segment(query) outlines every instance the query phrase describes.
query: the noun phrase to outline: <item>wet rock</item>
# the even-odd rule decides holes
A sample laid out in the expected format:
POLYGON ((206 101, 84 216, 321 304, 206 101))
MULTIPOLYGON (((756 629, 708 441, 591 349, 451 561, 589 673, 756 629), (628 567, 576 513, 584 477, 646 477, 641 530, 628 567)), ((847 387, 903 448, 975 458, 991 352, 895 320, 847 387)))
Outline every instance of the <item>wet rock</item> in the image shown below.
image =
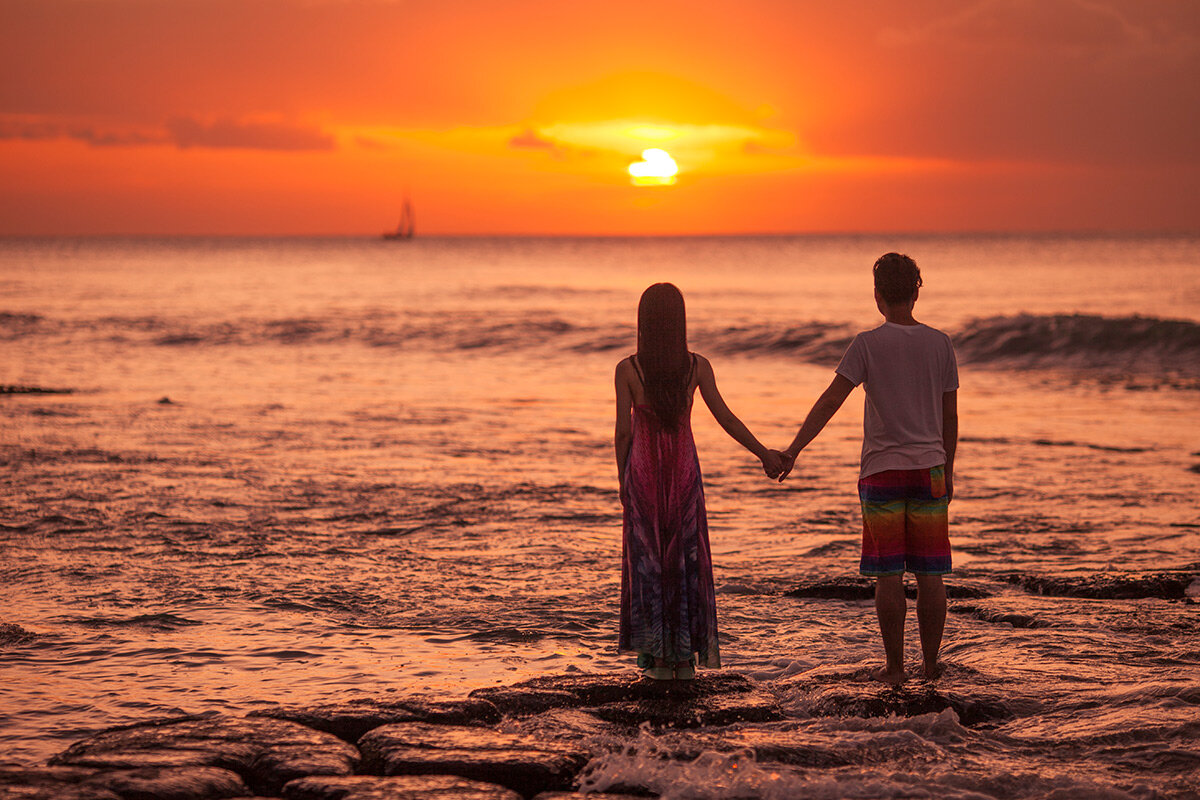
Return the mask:
POLYGON ((773 697, 758 691, 744 676, 727 672, 703 671, 694 680, 662 682, 626 675, 568 675, 544 676, 503 688, 478 690, 472 694, 498 703, 501 707, 521 710, 560 706, 586 708, 588 713, 601 720, 624 726, 637 726, 646 722, 657 727, 695 727, 703 725, 720 725, 743 721, 765 721, 779 718, 780 712, 773 697))
POLYGON ((90 767, 107 770, 154 768, 216 767, 235 772, 257 793, 274 795, 288 780, 309 775, 342 775, 352 773, 360 760, 357 750, 334 736, 284 720, 253 718, 240 719, 217 715, 136 725, 103 732, 75 744, 51 760, 54 765, 90 767))
MULTIPOLYGON (((789 597, 824 599, 835 599, 852 601, 861 600, 872 600, 874 596, 874 582, 869 579, 848 577, 804 582, 783 594, 789 597)), ((976 599, 990 596, 989 592, 978 587, 957 583, 946 583, 947 598, 956 599, 976 599)), ((917 596, 917 588, 914 582, 905 582, 905 596, 912 600, 917 596)))
POLYGON ((542 676, 509 686, 512 691, 561 692, 577 696, 584 707, 651 698, 668 698, 689 699, 731 693, 752 691, 754 687, 746 677, 736 673, 701 670, 695 680, 663 682, 653 681, 640 676, 587 674, 542 676))
POLYGON ((513 716, 526 716, 541 713, 551 709, 578 706, 583 705, 583 700, 576 692, 552 689, 520 689, 509 687, 497 687, 473 690, 469 696, 487 701, 496 707, 502 714, 513 716))
POLYGON ((855 600, 869 600, 874 598, 874 582, 867 580, 846 577, 815 581, 806 581, 783 593, 788 597, 824 599, 855 600))
POLYGON ((901 716, 908 717, 941 712, 948 708, 953 709, 963 725, 970 726, 1011 718, 1012 714, 1002 702, 985 698, 971 697, 940 691, 930 684, 907 684, 898 688, 887 687, 876 683, 834 685, 819 691, 808 710, 815 716, 853 716, 860 717, 901 716))
POLYGON ((387 777, 365 776, 335 777, 311 777, 298 779, 289 783, 284 787, 282 796, 288 800, 521 800, 521 795, 495 784, 468 780, 450 775, 420 775, 387 777))
POLYGON ((422 723, 400 723, 376 728, 362 737, 358 743, 364 759, 364 771, 387 775, 436 774, 455 775, 468 779, 497 783, 528 796, 548 790, 569 788, 574 776, 588 760, 589 753, 568 744, 552 742, 530 736, 500 733, 492 730, 466 726, 437 725, 422 723))
POLYGON ((873 717, 893 715, 902 716, 914 716, 929 713, 937 713, 951 706, 949 702, 935 691, 902 687, 891 689, 879 685, 875 686, 866 685, 860 686, 848 685, 828 688, 821 692, 810 707, 810 711, 816 716, 842 716, 873 717))
POLYGON ((89 779, 88 783, 111 791, 125 800, 211 800, 244 796, 248 794, 246 786, 237 774, 224 769, 212 767, 194 767, 178 769, 146 768, 103 773, 89 779))
POLYGON ((831 736, 828 731, 808 729, 790 730, 747 728, 723 737, 720 744, 725 749, 748 749, 753 751, 757 761, 781 763, 793 766, 816 768, 828 768, 886 762, 904 756, 937 759, 940 754, 938 747, 905 732, 893 737, 877 737, 831 736))
POLYGON ((997 696, 966 695, 955 692, 943 691, 941 695, 958 716, 961 724, 968 727, 980 727, 989 728, 1014 717, 1013 709, 1001 698, 997 696))
POLYGON ((494 724, 502 718, 498 708, 486 699, 472 698, 457 700, 435 701, 413 698, 382 701, 366 699, 307 707, 279 707, 252 712, 251 716, 286 720, 332 734, 353 744, 365 733, 382 725, 406 722, 424 722, 457 725, 481 725, 494 724))
POLYGON ((991 592, 979 587, 955 582, 945 584, 947 597, 950 599, 978 599, 992 596, 991 592))
POLYGON ((1064 577, 1017 574, 1004 576, 1008 582, 1019 585, 1026 591, 1042 595, 1099 599, 1141 599, 1145 598, 1182 599, 1186 596, 1187 587, 1195 576, 1191 573, 1172 573, 1080 576, 1064 577))
POLYGON ((775 698, 762 692, 751 691, 718 695, 645 697, 632 701, 606 704, 591 710, 601 720, 635 727, 646 722, 655 727, 685 728, 712 725, 728 725, 737 722, 761 722, 783 718, 775 698))
POLYGON ((506 731, 553 741, 580 741, 602 736, 613 736, 619 734, 616 726, 602 720, 590 712, 580 709, 552 709, 537 715, 519 718, 506 727, 506 731))
POLYGON ((18 625, 10 623, 0 623, 0 645, 11 644, 21 644, 29 642, 35 639, 36 635, 31 632, 24 629, 18 625))
POLYGON ((954 613, 969 615, 985 622, 1000 624, 1009 624, 1013 627, 1025 629, 1053 627, 1051 622, 1026 614, 1011 612, 1005 612, 969 604, 954 604, 948 609, 954 613))
POLYGON ((0 767, 0 798, 11 798, 23 800, 121 800, 120 796, 105 787, 84 783, 95 774, 96 770, 66 767, 0 767))
POLYGON ((72 394, 75 390, 71 388, 51 388, 32 386, 4 385, 0 385, 0 395, 9 394, 33 394, 37 395, 50 394, 72 394))
POLYGON ((559 792, 543 792, 532 799, 535 800, 646 800, 646 795, 619 794, 605 793, 559 792))

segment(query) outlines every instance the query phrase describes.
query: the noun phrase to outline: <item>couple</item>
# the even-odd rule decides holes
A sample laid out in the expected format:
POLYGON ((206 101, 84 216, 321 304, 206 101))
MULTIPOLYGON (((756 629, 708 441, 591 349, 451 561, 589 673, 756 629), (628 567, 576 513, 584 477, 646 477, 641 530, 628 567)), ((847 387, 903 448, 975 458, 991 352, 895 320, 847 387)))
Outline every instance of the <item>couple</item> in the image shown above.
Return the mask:
POLYGON ((724 431, 760 459, 767 476, 783 481, 799 453, 816 437, 856 386, 863 383, 866 397, 859 493, 863 515, 861 573, 875 578, 875 601, 887 664, 873 673, 875 679, 897 686, 905 679, 903 644, 906 607, 903 572, 914 572, 918 587, 917 612, 925 678, 934 679, 940 672, 938 656, 946 614, 946 595, 941 576, 951 570, 946 507, 953 495, 953 463, 957 440, 957 367, 950 339, 944 333, 917 322, 912 313, 922 281, 917 264, 907 256, 889 252, 874 263, 875 300, 886 321, 880 328, 857 334, 837 367, 834 379, 812 408, 789 447, 782 451, 766 449, 722 400, 710 361, 687 350, 684 300, 676 286, 659 282, 644 291, 639 305, 637 354, 621 361, 616 368, 616 453, 623 510, 623 553, 619 650, 635 652, 646 676, 656 680, 691 680, 697 666, 720 667, 714 589, 701 475, 690 427, 691 404, 696 388, 724 431))

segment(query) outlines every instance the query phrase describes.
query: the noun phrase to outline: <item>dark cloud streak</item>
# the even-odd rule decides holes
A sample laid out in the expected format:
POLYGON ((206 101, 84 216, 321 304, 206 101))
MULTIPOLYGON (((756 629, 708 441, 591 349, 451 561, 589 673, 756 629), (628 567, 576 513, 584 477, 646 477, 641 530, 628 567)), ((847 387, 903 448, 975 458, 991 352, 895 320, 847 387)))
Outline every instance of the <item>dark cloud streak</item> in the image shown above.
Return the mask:
POLYGON ((74 139, 97 147, 120 146, 161 145, 169 142, 166 132, 156 130, 108 127, 102 125, 61 120, 50 117, 42 118, 0 118, 0 140, 44 141, 58 139, 74 139))
POLYGON ((160 127, 125 127, 45 116, 14 116, 0 119, 0 140, 45 141, 59 139, 70 139, 101 147, 174 145, 180 148, 239 149, 298 152, 307 151, 331 151, 336 149, 336 140, 332 135, 319 129, 273 121, 241 120, 222 118, 207 122, 188 117, 175 117, 160 127))
POLYGON ((166 124, 172 142, 181 148, 200 147, 287 151, 331 151, 337 148, 334 136, 318 129, 271 122, 240 121, 225 118, 206 123, 189 117, 176 117, 166 124))

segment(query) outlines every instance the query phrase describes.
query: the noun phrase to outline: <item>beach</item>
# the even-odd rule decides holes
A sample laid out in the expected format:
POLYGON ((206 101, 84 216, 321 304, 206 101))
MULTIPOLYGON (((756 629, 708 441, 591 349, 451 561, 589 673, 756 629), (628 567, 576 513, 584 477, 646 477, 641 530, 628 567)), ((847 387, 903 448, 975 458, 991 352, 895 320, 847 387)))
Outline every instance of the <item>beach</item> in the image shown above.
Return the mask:
MULTIPOLYGON (((490 701, 494 710, 456 722, 570 746, 573 788, 673 797, 1190 798, 1200 796, 1200 521, 1200 277, 1196 235, 904 235, 635 238, 417 238, 403 243, 351 238, 13 238, 0 240, 0 340, 3 483, 0 506, 0 743, 6 764, 33 767, 110 727, 206 713, 237 721, 252 713, 381 701, 464 702, 471 693, 542 680, 605 686, 638 678, 631 656, 616 653, 621 519, 612 454, 613 366, 634 349, 636 297, 652 281, 675 281, 688 301, 690 347, 710 357, 727 403, 770 446, 785 446, 855 332, 878 324, 869 265, 886 250, 909 252, 925 274, 916 318, 950 333, 960 356, 960 438, 950 527, 954 560, 942 679, 890 694, 864 677, 883 657, 868 585, 858 579, 859 514, 856 492, 863 396, 857 391, 783 484, 771 483, 698 403, 693 418, 709 513, 723 668, 701 677, 725 688, 696 700, 700 723, 639 725, 586 694, 536 709, 490 701), (744 694, 772 713, 704 717, 744 694)), ((915 614, 909 611, 909 657, 916 659, 915 614)))

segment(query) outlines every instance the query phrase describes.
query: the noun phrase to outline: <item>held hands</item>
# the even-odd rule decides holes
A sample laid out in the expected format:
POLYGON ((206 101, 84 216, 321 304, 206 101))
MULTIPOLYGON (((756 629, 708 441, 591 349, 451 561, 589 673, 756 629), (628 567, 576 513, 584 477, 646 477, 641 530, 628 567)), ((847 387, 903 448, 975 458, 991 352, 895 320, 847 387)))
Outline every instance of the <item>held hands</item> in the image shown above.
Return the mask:
POLYGON ((761 461, 765 474, 772 479, 776 479, 783 469, 783 465, 782 454, 774 450, 766 450, 761 457, 761 461))
POLYGON ((777 477, 778 482, 782 483, 788 476, 794 467, 797 456, 786 450, 779 453, 783 461, 783 469, 777 477))
POLYGON ((768 450, 761 458, 763 468, 766 475, 770 478, 781 482, 790 472, 794 464, 794 457, 776 450, 768 450))

